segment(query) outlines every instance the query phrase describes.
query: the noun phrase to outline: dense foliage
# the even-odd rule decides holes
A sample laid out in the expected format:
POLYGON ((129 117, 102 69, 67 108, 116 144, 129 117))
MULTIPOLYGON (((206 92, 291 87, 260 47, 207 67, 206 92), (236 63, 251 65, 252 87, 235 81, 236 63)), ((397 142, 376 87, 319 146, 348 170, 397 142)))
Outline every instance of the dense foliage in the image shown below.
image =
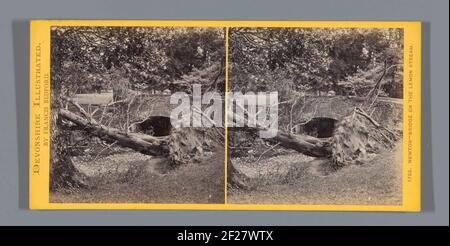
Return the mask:
POLYGON ((372 86, 385 68, 393 66, 384 77, 383 88, 388 97, 401 97, 402 69, 403 31, 399 29, 360 29, 300 28, 231 28, 230 33, 230 84, 232 89, 244 91, 249 90, 256 91, 277 89, 281 95, 294 91, 300 91, 318 94, 332 90, 339 94, 347 94, 349 89, 357 93, 363 93, 365 88, 372 86))

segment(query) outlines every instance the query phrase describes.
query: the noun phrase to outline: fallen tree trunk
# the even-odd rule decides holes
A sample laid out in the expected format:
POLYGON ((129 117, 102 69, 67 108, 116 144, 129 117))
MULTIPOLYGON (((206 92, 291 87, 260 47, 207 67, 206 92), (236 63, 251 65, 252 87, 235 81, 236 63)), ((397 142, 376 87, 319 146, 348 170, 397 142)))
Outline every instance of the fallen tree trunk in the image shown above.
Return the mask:
POLYGON ((329 157, 332 153, 329 143, 325 140, 320 140, 320 139, 304 135, 289 134, 279 131, 276 136, 272 139, 269 140, 273 142, 279 143, 279 145, 285 148, 292 149, 298 152, 309 156, 316 157, 329 157))
POLYGON ((205 133, 200 130, 192 128, 179 129, 171 131, 170 135, 158 137, 142 133, 134 132, 124 132, 120 130, 102 125, 94 121, 89 120, 65 109, 61 109, 59 114, 61 118, 69 121, 77 125, 90 134, 123 147, 127 147, 146 155, 161 156, 166 157, 169 161, 170 165, 176 166, 191 162, 197 161, 202 157, 204 145, 208 145, 205 133))
MULTIPOLYGON (((130 148, 147 155, 161 155, 166 156, 170 154, 169 146, 169 137, 156 137, 149 135, 140 133, 128 132, 124 132, 117 129, 105 126, 98 123, 82 117, 65 109, 61 109, 59 114, 62 118, 70 121, 81 127, 86 131, 98 137, 112 141, 117 141, 117 144, 121 146, 130 148)), ((319 157, 329 157, 331 154, 331 149, 328 141, 305 135, 288 134, 279 130, 278 131, 275 137, 270 139, 265 139, 268 141, 279 143, 280 146, 297 151, 308 156, 319 157)), ((243 128, 254 133, 265 130, 265 128, 259 127, 254 127, 250 128, 243 128)), ((197 141, 196 144, 202 144, 197 141)))
POLYGON ((65 109, 60 109, 59 115, 64 119, 68 120, 78 125, 83 127, 84 130, 95 136, 111 141, 117 141, 117 144, 124 147, 127 147, 146 155, 166 156, 169 152, 167 145, 167 138, 161 137, 154 137, 149 135, 137 133, 129 133, 123 132, 117 129, 108 127, 88 120, 80 116, 65 109))
MULTIPOLYGON (((303 154, 314 157, 320 157, 327 158, 331 157, 332 153, 331 145, 328 139, 320 139, 313 137, 305 135, 289 134, 282 131, 278 130, 277 134, 272 138, 266 138, 262 140, 273 143, 278 145, 287 149, 291 149, 303 154)), ((228 175, 227 179, 230 186, 240 189, 253 189, 249 182, 249 178, 236 167, 230 155, 228 158, 228 175)), ((253 134, 257 135, 259 130, 265 130, 262 128, 235 128, 238 129, 242 129, 253 134)))

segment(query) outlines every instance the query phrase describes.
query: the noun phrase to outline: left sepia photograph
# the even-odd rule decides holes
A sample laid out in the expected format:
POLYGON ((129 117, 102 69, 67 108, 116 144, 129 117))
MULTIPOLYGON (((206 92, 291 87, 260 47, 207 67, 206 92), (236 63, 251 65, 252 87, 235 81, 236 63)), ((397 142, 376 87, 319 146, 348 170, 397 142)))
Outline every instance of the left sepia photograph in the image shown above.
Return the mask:
MULTIPOLYGON (((195 89, 204 94, 211 90, 223 97, 225 89, 225 27, 168 27, 52 26, 50 32, 50 103, 51 107, 50 134, 50 158, 49 203, 150 203, 223 204, 225 198, 224 169, 224 140, 225 136, 223 122, 215 122, 214 127, 193 124, 188 127, 175 127, 173 123, 179 118, 177 112, 188 112, 179 109, 180 105, 195 102, 195 89)), ((198 108, 189 107, 189 113, 197 110, 203 122, 210 120, 203 110, 209 106, 203 99, 198 108)), ((181 119, 186 119, 186 115, 181 114, 181 119)), ((219 109, 214 114, 222 113, 219 109)))

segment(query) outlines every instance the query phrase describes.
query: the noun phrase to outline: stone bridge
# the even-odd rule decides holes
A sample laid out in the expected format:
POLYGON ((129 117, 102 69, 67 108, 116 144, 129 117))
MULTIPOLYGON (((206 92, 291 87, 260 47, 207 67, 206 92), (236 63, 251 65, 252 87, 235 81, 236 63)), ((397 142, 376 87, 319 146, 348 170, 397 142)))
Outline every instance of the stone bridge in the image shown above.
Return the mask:
MULTIPOLYGON (((294 108, 293 112, 293 122, 295 123, 307 121, 311 121, 311 125, 316 123, 328 126, 334 126, 334 123, 340 121, 344 117, 350 114, 355 107, 359 107, 364 101, 364 98, 357 97, 335 96, 330 97, 326 96, 317 97, 306 97, 304 101, 299 102, 294 108)), ((401 99, 380 97, 374 105, 373 108, 373 112, 367 112, 377 121, 384 126, 394 129, 402 129, 403 107, 403 100, 401 99)), ((279 119, 280 128, 281 127, 285 126, 288 121, 289 123, 290 107, 280 108, 279 119)), ((296 129, 297 132, 301 131, 305 131, 304 127, 301 129, 296 129)), ((306 126, 306 128, 311 127, 316 127, 314 126, 306 126)))
MULTIPOLYGON (((357 97, 335 96, 307 96, 304 100, 300 100, 295 106, 293 110, 293 124, 314 118, 323 118, 338 122, 344 117, 350 114, 353 109, 361 105, 365 98, 357 97)), ((141 94, 135 104, 136 117, 138 121, 145 120, 151 117, 170 117, 171 110, 178 105, 170 105, 170 95, 166 94, 141 94)), ((402 129, 403 107, 403 99, 380 97, 375 104, 373 112, 369 112, 375 120, 387 127, 394 129, 402 129)), ((85 105, 100 106, 112 102, 112 93, 103 93, 99 94, 79 94, 74 97, 80 104, 85 105)), ((290 106, 287 107, 279 106, 279 124, 281 128, 285 127, 290 120, 290 106)))

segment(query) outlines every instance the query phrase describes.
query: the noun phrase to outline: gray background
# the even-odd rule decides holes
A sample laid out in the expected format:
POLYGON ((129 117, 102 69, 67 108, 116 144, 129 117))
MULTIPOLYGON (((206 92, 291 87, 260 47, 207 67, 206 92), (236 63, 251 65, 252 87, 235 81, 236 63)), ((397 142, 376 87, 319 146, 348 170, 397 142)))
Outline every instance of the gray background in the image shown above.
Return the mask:
POLYGON ((63 1, 30 1, 17 0, 13 1, 2 1, 0 8, 0 198, 0 225, 445 225, 449 225, 449 156, 448 152, 449 138, 449 95, 449 35, 448 31, 449 23, 448 1, 414 0, 340 0, 288 1, 274 0, 254 1, 242 0, 224 1, 200 0, 106 1, 79 0, 63 1), (31 211, 27 209, 28 199, 28 100, 29 19, 40 19, 219 19, 289 20, 423 20, 422 98, 423 102, 422 131, 423 209, 422 213, 336 212, 216 211, 31 211))

